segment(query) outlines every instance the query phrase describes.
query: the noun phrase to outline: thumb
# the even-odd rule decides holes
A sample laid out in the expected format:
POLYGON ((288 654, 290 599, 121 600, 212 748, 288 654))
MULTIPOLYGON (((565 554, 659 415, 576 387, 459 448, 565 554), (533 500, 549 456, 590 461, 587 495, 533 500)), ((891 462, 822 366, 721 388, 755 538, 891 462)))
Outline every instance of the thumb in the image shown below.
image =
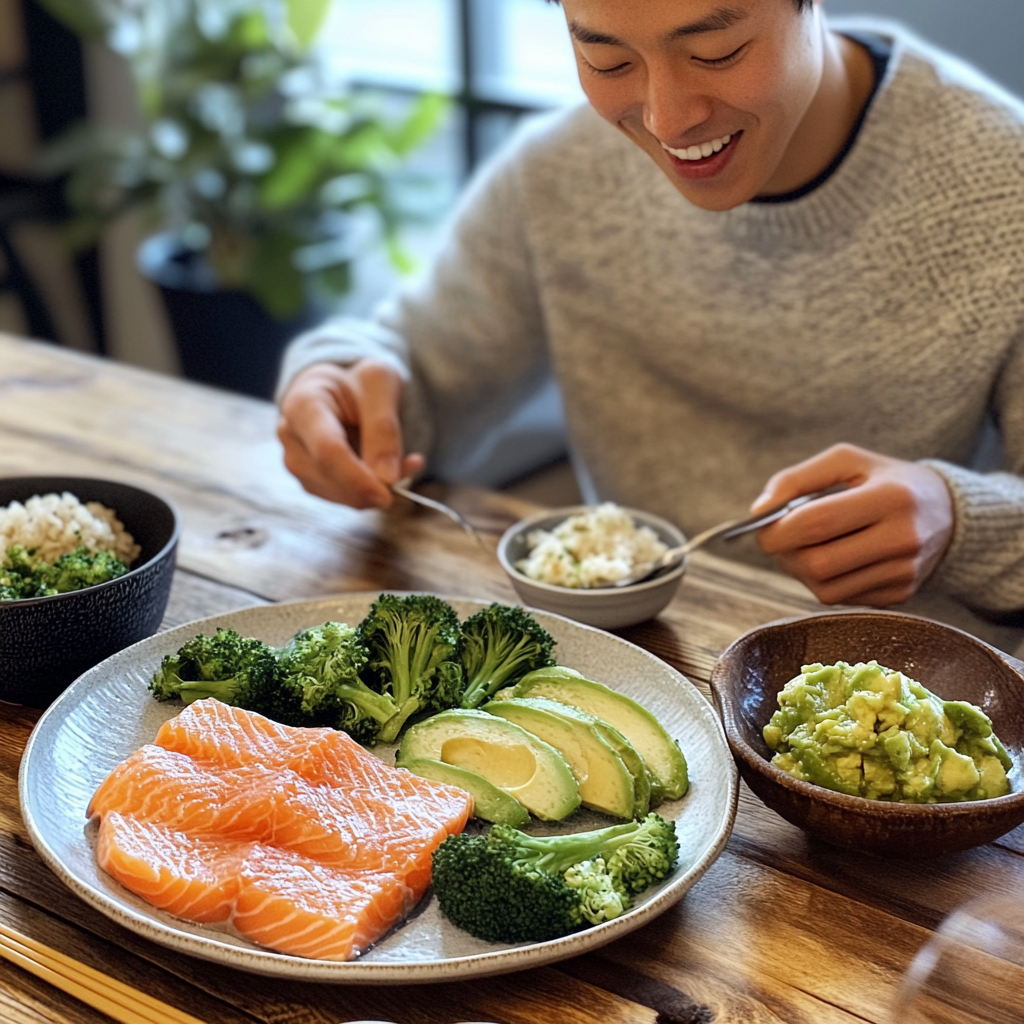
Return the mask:
POLYGON ((850 445, 836 445, 802 462, 781 470, 769 479, 761 493, 751 505, 751 513, 756 514, 775 505, 783 504, 801 495, 828 489, 840 484, 852 485, 863 479, 868 454, 850 445))
POLYGON ((379 364, 368 364, 360 369, 359 384, 354 396, 358 410, 361 458, 371 471, 384 483, 394 483, 402 476, 403 460, 403 442, 399 413, 402 385, 401 377, 393 368, 379 364))

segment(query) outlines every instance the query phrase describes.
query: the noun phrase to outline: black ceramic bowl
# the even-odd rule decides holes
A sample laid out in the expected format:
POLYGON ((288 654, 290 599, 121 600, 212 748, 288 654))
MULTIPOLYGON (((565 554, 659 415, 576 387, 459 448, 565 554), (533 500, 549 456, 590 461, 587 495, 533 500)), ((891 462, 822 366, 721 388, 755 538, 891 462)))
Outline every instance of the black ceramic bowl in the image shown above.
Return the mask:
POLYGON ((767 624, 742 635, 727 648, 713 670, 711 684, 741 776, 767 806, 809 833, 832 844, 871 853, 902 858, 934 857, 987 843, 1024 822, 1024 665, 959 629, 919 617, 887 611, 825 613, 767 624), (799 780, 771 764, 771 752, 761 731, 777 707, 777 692, 807 664, 873 660, 910 676, 946 700, 966 700, 984 709, 1015 764, 1009 775, 1011 793, 998 798, 955 803, 907 804, 850 796, 799 780))
POLYGON ((179 532, 178 516, 169 504, 152 493, 119 482, 77 477, 0 477, 0 507, 38 495, 68 491, 84 503, 95 500, 112 509, 142 549, 127 575, 83 590, 48 597, 0 602, 0 700, 40 708, 48 706, 78 675, 115 652, 155 633, 163 619, 172 580, 179 532))

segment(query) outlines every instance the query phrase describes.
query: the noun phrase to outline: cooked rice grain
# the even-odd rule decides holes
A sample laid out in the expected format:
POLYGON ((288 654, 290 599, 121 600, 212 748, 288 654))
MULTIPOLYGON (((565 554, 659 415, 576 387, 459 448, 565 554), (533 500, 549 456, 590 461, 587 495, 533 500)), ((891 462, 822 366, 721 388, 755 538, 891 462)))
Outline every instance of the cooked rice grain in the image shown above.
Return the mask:
POLYGON ((114 511, 97 502, 82 503, 70 492, 31 496, 24 504, 16 501, 5 507, 0 507, 0 562, 10 546, 16 544, 35 551, 36 555, 50 564, 61 555, 84 545, 91 554, 101 550, 109 551, 128 565, 139 555, 140 548, 117 518, 114 511))

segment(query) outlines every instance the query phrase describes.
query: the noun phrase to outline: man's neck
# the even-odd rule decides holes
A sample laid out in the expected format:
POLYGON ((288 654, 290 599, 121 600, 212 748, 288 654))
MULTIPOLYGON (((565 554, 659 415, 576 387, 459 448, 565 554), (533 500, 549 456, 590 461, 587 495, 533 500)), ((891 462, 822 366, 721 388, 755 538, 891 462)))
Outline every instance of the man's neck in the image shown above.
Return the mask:
POLYGON ((787 194, 796 191, 823 173, 843 149, 872 93, 874 85, 874 70, 871 58, 862 45, 848 38, 834 33, 823 27, 823 63, 821 83, 807 112, 795 131, 782 163, 761 194, 766 196, 787 194))

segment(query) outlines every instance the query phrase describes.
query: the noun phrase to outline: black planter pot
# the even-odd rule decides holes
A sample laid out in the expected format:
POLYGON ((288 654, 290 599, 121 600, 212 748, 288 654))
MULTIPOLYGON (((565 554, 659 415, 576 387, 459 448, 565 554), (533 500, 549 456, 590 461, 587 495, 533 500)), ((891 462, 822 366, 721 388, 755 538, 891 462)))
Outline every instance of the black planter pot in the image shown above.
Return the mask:
POLYGON ((262 398, 272 397, 284 348, 295 336, 316 323, 319 317, 312 308, 288 320, 277 320, 246 292, 218 288, 201 255, 181 247, 167 236, 157 236, 146 241, 140 249, 139 262, 142 272, 159 287, 169 316, 184 374, 187 378, 262 398))

